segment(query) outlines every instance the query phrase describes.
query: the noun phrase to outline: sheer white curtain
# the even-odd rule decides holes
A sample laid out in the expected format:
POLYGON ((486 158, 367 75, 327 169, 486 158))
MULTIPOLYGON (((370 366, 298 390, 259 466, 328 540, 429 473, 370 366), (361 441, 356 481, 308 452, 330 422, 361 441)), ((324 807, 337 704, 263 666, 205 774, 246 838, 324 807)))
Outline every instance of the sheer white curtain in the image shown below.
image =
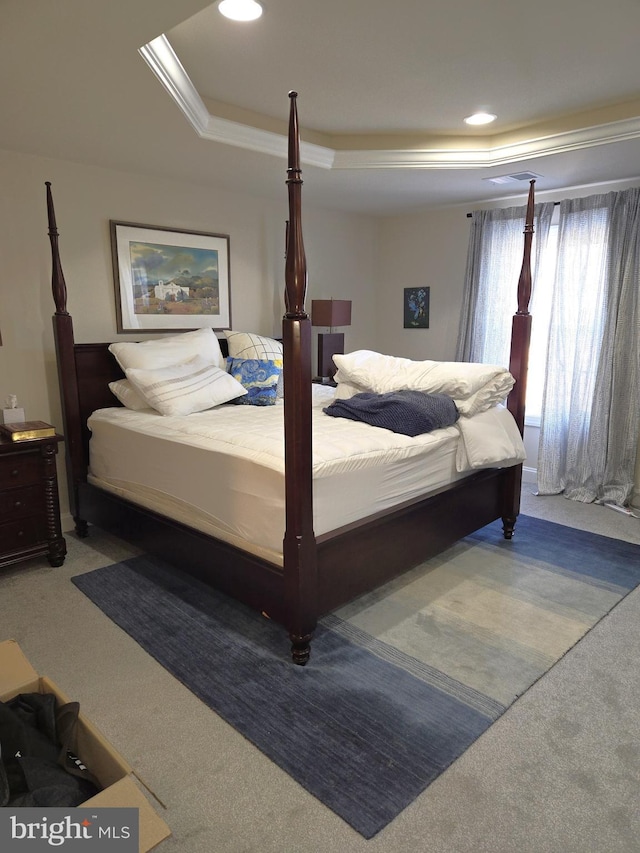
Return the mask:
POLYGON ((538 462, 538 489, 541 494, 563 493, 569 498, 582 501, 611 500, 623 505, 631 496, 640 423, 640 188, 564 201, 560 207, 558 251, 550 325, 538 462))
MULTIPOLYGON (((541 494, 564 493, 567 498, 585 501, 612 500, 622 505, 631 497, 640 427, 640 188, 567 201, 560 204, 556 265, 551 287, 551 309, 538 301, 549 296, 536 290, 537 273, 552 250, 548 239, 553 208, 551 203, 536 206, 531 313, 533 317, 532 356, 546 364, 538 461, 538 489, 541 494)), ((522 255, 525 208, 475 212, 470 238, 465 293, 457 355, 459 360, 506 364, 508 360, 511 318, 516 308, 516 288, 522 255)))
MULTIPOLYGON (((522 263, 526 206, 474 212, 472 221, 467 264, 464 301, 456 357, 462 361, 507 365, 509 361, 512 318, 517 309, 517 286, 522 263)), ((542 252, 547 243, 554 203, 535 204, 534 215, 534 237, 532 247, 532 306, 535 299, 536 276, 542 252)))

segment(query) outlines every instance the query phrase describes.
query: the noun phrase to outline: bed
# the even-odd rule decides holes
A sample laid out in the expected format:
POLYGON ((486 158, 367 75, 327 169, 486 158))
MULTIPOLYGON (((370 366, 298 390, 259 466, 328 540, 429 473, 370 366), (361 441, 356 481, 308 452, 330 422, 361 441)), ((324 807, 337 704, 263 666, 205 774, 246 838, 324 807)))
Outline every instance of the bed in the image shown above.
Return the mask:
MULTIPOLYGON (((47 182, 47 204, 52 260, 53 322, 63 415, 70 504, 78 535, 87 536, 89 523, 103 528, 181 568, 282 624, 289 634, 293 662, 304 665, 309 658, 312 635, 320 617, 437 554, 461 538, 495 520, 502 519, 505 539, 512 538, 519 509, 523 457, 504 458, 472 468, 460 461, 461 431, 457 424, 412 439, 360 422, 328 417, 325 411, 338 392, 312 382, 310 319, 305 308, 307 277, 301 219, 301 176, 296 92, 290 94, 288 170, 289 219, 286 226, 285 311, 282 323, 284 399, 271 407, 223 405, 188 417, 187 438, 180 418, 119 407, 109 386, 125 376, 108 343, 75 343, 58 245, 58 234, 51 185, 47 182), (239 419, 252 425, 249 449, 224 451, 239 419), (198 488, 193 488, 194 477, 180 477, 184 470, 199 471, 198 488), (396 467, 383 460, 387 442, 396 467), (235 504, 242 505, 244 515, 228 514, 235 504), (345 457, 366 460, 360 464, 345 464, 345 457), (150 449, 146 475, 143 448, 150 449), (128 446, 128 455, 110 450, 128 446), (338 438, 338 429, 347 431, 348 439, 338 438), (379 455, 382 468, 370 462, 379 455)), ((517 289, 517 311, 513 318, 509 372, 514 380, 505 408, 493 407, 481 414, 486 418, 508 418, 520 437, 524 426, 524 404, 531 319, 528 309, 531 286, 530 257, 533 228, 533 181, 527 205, 522 268, 517 289)), ((344 356, 342 396, 349 397, 358 387, 345 391, 364 362, 377 364, 376 355, 364 351, 344 356)), ((228 343, 219 341, 223 359, 228 343)))

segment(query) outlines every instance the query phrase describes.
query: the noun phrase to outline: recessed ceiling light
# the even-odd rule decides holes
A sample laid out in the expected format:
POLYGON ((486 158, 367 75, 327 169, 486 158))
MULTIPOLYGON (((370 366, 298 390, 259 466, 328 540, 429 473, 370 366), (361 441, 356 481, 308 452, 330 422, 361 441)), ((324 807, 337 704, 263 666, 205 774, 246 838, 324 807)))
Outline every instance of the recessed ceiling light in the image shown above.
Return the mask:
POLYGON ((464 122, 470 125, 481 125, 488 124, 494 121, 497 117, 496 115, 488 113, 483 112, 479 112, 465 118, 464 122))
POLYGON ((230 19, 237 21, 250 21, 258 19, 263 13, 263 6, 255 0, 222 0, 217 6, 221 14, 230 19))

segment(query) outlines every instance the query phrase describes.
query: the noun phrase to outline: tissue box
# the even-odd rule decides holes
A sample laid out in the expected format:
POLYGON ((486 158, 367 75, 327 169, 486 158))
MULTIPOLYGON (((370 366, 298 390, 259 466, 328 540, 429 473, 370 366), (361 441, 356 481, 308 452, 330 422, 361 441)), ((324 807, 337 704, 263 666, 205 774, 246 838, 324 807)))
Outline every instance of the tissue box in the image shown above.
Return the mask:
POLYGON ((23 408, 7 408, 9 409, 2 409, 3 423, 7 424, 25 421, 25 413, 23 408))

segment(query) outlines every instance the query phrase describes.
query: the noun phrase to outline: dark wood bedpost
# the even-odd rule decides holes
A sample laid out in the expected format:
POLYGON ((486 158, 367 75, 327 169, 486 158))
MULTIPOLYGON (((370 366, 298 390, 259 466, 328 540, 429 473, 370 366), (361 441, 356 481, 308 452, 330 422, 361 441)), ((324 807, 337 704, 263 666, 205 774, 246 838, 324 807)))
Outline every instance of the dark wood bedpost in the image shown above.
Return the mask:
POLYGON ((295 91, 290 93, 289 141, 287 179, 289 202, 289 217, 286 238, 285 293, 286 312, 283 318, 284 386, 286 525, 283 549, 287 625, 292 645, 292 658, 295 663, 304 665, 309 658, 311 637, 317 623, 317 562, 316 543, 313 528, 311 398, 311 326, 305 307, 307 273, 301 223, 301 191, 302 185, 299 149, 299 133, 295 91))
POLYGON ((73 321, 66 308, 67 291, 59 253, 57 228, 51 188, 51 183, 46 181, 46 190, 48 221, 52 258, 52 291, 56 309, 53 319, 53 323, 62 409, 68 487, 70 508, 76 523, 76 530, 80 536, 86 535, 86 524, 77 517, 78 504, 77 483, 86 477, 86 466, 84 457, 74 346, 73 321))
MULTIPOLYGON (((525 402, 532 317, 529 312, 529 305, 532 285, 531 268, 531 247, 534 229, 534 191, 535 181, 531 179, 525 220, 523 260, 518 285, 517 298, 518 302, 517 311, 512 320, 512 332, 509 370, 516 379, 516 383, 508 398, 507 405, 515 420, 521 434, 524 435, 525 402)), ((511 539, 520 507, 520 499, 522 480, 522 463, 509 469, 509 474, 503 519, 504 537, 511 539)))

